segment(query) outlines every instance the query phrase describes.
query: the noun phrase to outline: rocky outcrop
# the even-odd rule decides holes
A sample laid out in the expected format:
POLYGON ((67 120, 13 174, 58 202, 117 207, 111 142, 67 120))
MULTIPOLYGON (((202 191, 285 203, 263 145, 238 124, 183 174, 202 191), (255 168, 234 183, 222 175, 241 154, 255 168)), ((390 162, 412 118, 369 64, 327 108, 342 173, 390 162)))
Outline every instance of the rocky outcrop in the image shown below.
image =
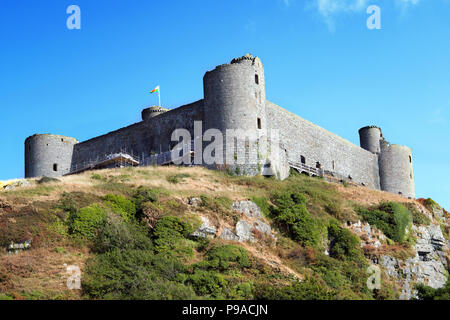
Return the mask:
POLYGON ((209 219, 203 216, 200 216, 200 217, 202 221, 202 225, 195 231, 191 234, 191 236, 207 238, 214 238, 216 233, 216 228, 210 223, 209 219))
POLYGON ((379 260, 380 265, 383 266, 385 273, 390 277, 395 279, 402 284, 402 291, 399 299, 407 300, 416 296, 416 292, 414 288, 414 284, 421 283, 434 288, 441 288, 446 284, 447 278, 447 265, 446 254, 448 249, 443 236, 440 226, 436 224, 431 224, 428 226, 413 226, 412 230, 417 240, 415 247, 415 256, 406 260, 400 260, 388 255, 382 256, 379 260))
POLYGON ((354 233, 358 235, 361 240, 361 247, 370 246, 374 248, 378 248, 382 246, 382 243, 386 241, 386 237, 381 231, 367 223, 362 222, 359 220, 355 223, 348 222, 347 227, 354 233))
POLYGON ((236 223, 234 232, 229 228, 224 228, 220 236, 221 239, 242 242, 246 241, 255 242, 256 240, 254 235, 255 231, 270 237, 275 238, 272 234, 272 230, 270 226, 262 220, 264 219, 260 209, 254 202, 250 201, 234 201, 232 208, 234 212, 242 214, 242 218, 236 223))

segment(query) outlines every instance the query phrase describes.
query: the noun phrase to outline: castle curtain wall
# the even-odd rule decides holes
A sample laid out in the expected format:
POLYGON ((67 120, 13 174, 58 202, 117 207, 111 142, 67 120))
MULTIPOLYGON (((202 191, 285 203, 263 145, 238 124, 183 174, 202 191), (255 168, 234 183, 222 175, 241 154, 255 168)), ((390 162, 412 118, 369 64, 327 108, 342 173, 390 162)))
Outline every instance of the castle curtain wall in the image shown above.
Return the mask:
POLYGON ((283 143, 287 151, 288 159, 300 163, 303 156, 307 166, 315 168, 318 162, 322 169, 338 173, 346 177, 350 176, 354 182, 376 189, 380 189, 380 185, 378 161, 377 155, 373 154, 330 132, 266 100, 266 108, 267 116, 271 129, 279 129, 280 139, 283 143))
POLYGON ((139 158, 146 157, 152 152, 168 151, 170 147, 170 143, 172 132, 176 129, 184 128, 190 131, 193 138, 193 130, 194 120, 203 120, 203 99, 195 102, 164 113, 148 120, 139 122, 129 126, 83 142, 75 145, 72 162, 72 166, 81 166, 85 163, 103 157, 108 154, 118 153, 122 151, 133 155, 139 158))

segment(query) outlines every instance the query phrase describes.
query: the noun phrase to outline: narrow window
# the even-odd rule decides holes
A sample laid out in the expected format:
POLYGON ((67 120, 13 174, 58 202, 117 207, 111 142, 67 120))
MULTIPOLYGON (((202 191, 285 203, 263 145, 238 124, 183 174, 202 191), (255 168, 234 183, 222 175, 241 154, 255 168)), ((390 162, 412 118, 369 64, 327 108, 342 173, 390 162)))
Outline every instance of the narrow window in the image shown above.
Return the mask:
POLYGON ((301 162, 302 164, 306 164, 306 160, 304 156, 301 156, 301 162))
POLYGON ((62 137, 61 139, 62 143, 64 140, 62 137))
POLYGON ((320 169, 321 167, 321 166, 320 162, 316 162, 316 168, 320 169))
POLYGON ((332 169, 335 170, 335 162, 333 159, 332 164, 332 169))
POLYGON ((410 178, 413 179, 413 175, 411 171, 410 176, 410 178))
POLYGON ((53 171, 57 172, 57 164, 53 164, 53 171))
POLYGON ((409 158, 409 162, 412 163, 412 158, 410 154, 409 158))
POLYGON ((260 118, 257 118, 257 123, 258 129, 262 129, 261 120, 260 118))
POLYGON ((258 84, 259 84, 259 77, 256 73, 255 75, 255 83, 258 84))

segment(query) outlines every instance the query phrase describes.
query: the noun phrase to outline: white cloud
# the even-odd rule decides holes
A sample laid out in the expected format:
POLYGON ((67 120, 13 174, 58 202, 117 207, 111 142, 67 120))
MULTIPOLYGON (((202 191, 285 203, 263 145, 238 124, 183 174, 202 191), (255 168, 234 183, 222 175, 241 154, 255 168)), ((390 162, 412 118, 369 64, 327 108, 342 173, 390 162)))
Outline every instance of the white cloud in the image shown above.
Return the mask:
POLYGON ((369 4, 369 0, 314 0, 313 6, 317 8, 318 12, 322 15, 330 30, 330 31, 334 31, 335 27, 334 22, 334 18, 337 14, 346 13, 351 13, 363 11, 367 8, 369 4))
MULTIPOLYGON (((323 18, 329 27, 330 31, 334 31, 335 27, 335 19, 337 15, 342 14, 348 14, 361 12, 365 12, 365 11, 369 5, 374 4, 382 5, 384 1, 378 0, 312 0, 309 2, 309 6, 315 8, 323 18)), ((395 0, 395 4, 402 9, 402 13, 409 7, 419 4, 422 0, 395 0)), ((292 0, 283 0, 288 2, 292 0)), ((386 1, 393 1, 391 0, 383 0, 386 1)))

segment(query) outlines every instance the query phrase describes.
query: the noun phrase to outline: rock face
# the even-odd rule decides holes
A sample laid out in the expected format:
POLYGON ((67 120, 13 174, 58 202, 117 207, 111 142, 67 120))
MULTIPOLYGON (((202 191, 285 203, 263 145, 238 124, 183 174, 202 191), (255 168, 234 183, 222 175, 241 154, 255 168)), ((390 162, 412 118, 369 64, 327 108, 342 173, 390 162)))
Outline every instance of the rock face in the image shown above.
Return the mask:
POLYGON ((417 237, 415 257, 407 259, 406 261, 385 255, 380 258, 380 265, 383 266, 386 273, 390 277, 395 278, 402 283, 403 289, 399 299, 411 299, 417 295, 413 287, 415 283, 421 283, 434 288, 442 288, 446 283, 447 279, 446 274, 447 262, 445 252, 447 248, 440 226, 436 224, 432 224, 428 226, 411 227, 417 237))
POLYGON ((224 228, 220 236, 221 239, 231 241, 239 241, 239 237, 230 229, 228 228, 224 228))
POLYGON ((273 238, 272 231, 271 227, 263 221, 263 217, 260 209, 254 202, 250 201, 237 201, 233 203, 232 209, 235 211, 242 214, 242 219, 238 221, 235 227, 235 232, 228 228, 224 228, 224 229, 220 237, 225 240, 238 241, 242 242, 246 241, 255 242, 256 240, 253 234, 255 230, 261 233, 269 236, 273 238))
POLYGON ((375 248, 379 248, 386 239, 385 235, 379 230, 372 226, 368 222, 364 223, 358 220, 356 223, 347 222, 347 226, 350 230, 358 235, 361 239, 361 247, 371 246, 375 248))
POLYGON ((210 223, 209 219, 203 216, 201 216, 202 224, 198 229, 191 234, 191 236, 201 237, 206 238, 214 238, 216 233, 216 228, 212 225, 210 223))
POLYGON ((250 201, 238 201, 233 203, 232 209, 236 211, 244 214, 249 218, 262 218, 262 216, 261 212, 259 208, 254 202, 250 201))

